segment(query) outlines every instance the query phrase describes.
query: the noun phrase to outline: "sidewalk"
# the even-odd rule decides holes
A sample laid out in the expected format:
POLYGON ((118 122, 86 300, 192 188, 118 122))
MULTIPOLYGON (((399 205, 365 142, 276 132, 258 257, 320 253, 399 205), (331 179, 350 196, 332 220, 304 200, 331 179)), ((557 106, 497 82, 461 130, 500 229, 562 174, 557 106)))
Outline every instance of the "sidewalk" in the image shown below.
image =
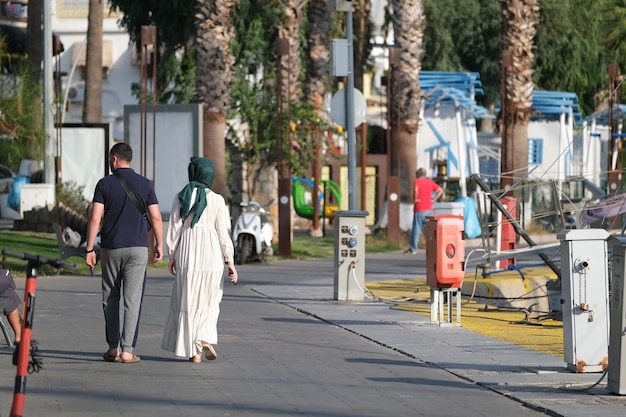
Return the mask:
MULTIPOLYGON (((567 371, 563 358, 512 345, 456 326, 431 326, 428 318, 375 302, 351 303, 333 301, 333 262, 328 260, 274 262, 268 265, 252 264, 240 267, 241 283, 236 286, 226 284, 220 327, 219 360, 209 364, 183 364, 158 348, 172 281, 165 270, 151 270, 145 299, 140 341, 137 351, 143 361, 135 365, 109 364, 101 360, 104 347, 99 277, 42 277, 38 279, 36 315, 33 335, 39 340, 44 360, 42 373, 28 375, 25 415, 76 417, 107 416, 192 416, 223 415, 239 416, 312 415, 318 416, 409 415, 406 403, 412 389, 410 384, 394 385, 394 390, 407 389, 402 400, 383 392, 379 398, 359 398, 359 386, 377 382, 365 379, 327 389, 339 391, 330 398, 325 387, 306 385, 316 373, 315 360, 333 361, 332 354, 288 363, 278 387, 271 388, 258 380, 281 366, 300 349, 295 342, 272 344, 273 337, 262 342, 270 344, 267 353, 259 343, 270 331, 293 336, 303 344, 315 343, 314 328, 320 320, 344 330, 331 345, 316 347, 351 350, 349 335, 358 335, 389 355, 443 370, 466 381, 499 394, 504 398, 552 416, 612 416, 624 414, 626 398, 608 393, 605 379, 597 384, 602 374, 577 374, 567 371), (251 294, 265 296, 264 320, 259 321, 246 306, 252 302, 251 294), (340 400, 351 397, 370 402, 370 414, 340 400), (254 405, 262 408, 248 409, 235 401, 243 395, 257 396, 254 405), (240 363, 249 379, 232 379, 233 370, 240 363), (306 397, 315 413, 302 411, 306 397), (289 319, 280 306, 289 308, 297 315, 289 319), (244 326, 248 335, 234 332, 232 328, 244 326), (287 411, 295 400, 301 412, 287 411), (339 400, 336 404, 325 404, 329 398, 339 400)), ((366 282, 423 276, 424 264, 423 254, 386 253, 366 256, 366 282)), ((0 348, 0 407, 7 416, 12 396, 15 368, 10 365, 10 350, 0 348)), ((329 385, 356 365, 337 361, 337 375, 327 375, 329 385)), ((484 415, 501 415, 506 412, 494 397, 493 410, 484 415)), ((416 377, 428 371, 423 368, 410 368, 416 377)), ((419 415, 436 415, 423 410, 437 405, 424 405, 419 415)), ((18 287, 23 290, 24 280, 19 279, 18 287)), ((379 379, 378 385, 382 391, 385 385, 379 379)))
MULTIPOLYGON (((513 345, 475 333, 456 326, 443 327, 431 326, 429 318, 393 309, 382 303, 367 302, 358 304, 352 303, 318 302, 332 296, 332 287, 312 286, 319 279, 313 279, 306 285, 268 285, 257 289, 265 295, 276 299, 298 310, 334 324, 354 333, 409 356, 437 366, 463 378, 517 400, 537 410, 549 411, 551 415, 566 416, 613 416, 624 412, 626 397, 615 396, 606 390, 606 377, 596 385, 602 374, 592 373, 578 374, 568 371, 563 358, 513 345)), ((366 262, 366 282, 404 277, 411 278, 410 264, 423 263, 414 259, 415 255, 395 254, 368 255, 366 262)), ((296 261, 291 266, 298 269, 296 261)), ((421 267, 414 270, 419 274, 421 267)))

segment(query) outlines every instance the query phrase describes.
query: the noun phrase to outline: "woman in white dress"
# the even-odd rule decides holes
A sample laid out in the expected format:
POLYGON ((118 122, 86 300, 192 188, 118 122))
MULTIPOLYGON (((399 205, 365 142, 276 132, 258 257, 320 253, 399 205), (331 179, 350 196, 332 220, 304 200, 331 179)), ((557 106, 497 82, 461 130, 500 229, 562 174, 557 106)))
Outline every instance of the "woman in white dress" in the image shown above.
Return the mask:
POLYGON ((222 297, 225 264, 229 269, 228 275, 232 283, 236 283, 238 278, 237 271, 234 265, 234 253, 232 241, 229 235, 230 221, 228 211, 223 197, 210 189, 214 176, 214 167, 212 162, 205 158, 192 158, 188 168, 189 182, 174 199, 170 216, 166 242, 169 259, 169 272, 176 276, 172 292, 169 312, 164 329, 161 347, 167 351, 173 352, 180 357, 187 357, 192 362, 201 362, 202 352, 208 360, 216 359, 217 355, 213 346, 218 342, 217 325, 222 297))

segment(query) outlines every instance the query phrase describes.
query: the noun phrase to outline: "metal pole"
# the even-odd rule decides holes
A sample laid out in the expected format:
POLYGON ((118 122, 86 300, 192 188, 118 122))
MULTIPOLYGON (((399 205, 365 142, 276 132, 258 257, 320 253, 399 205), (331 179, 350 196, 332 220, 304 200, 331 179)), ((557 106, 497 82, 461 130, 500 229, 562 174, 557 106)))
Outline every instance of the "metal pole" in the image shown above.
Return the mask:
POLYGON ((323 189, 324 197, 322 209, 322 236, 325 237, 326 235, 326 221, 325 223, 326 215, 326 208, 327 188, 327 184, 325 181, 323 184, 323 189))
POLYGON ((140 93, 139 97, 140 115, 140 134, 139 147, 140 165, 139 170, 140 174, 145 175, 144 166, 144 152, 146 137, 146 119, 147 115, 146 98, 147 68, 146 70, 147 62, 147 46, 146 48, 147 39, 146 26, 142 26, 141 31, 141 53, 140 76, 140 93))
MULTIPOLYGON (((318 203, 320 195, 319 191, 319 187, 321 179, 320 152, 320 134, 319 130, 316 126, 313 131, 314 133, 314 160, 313 167, 314 184, 312 193, 313 207, 313 222, 311 234, 312 236, 316 236, 320 228, 320 220, 319 209, 321 205, 318 203)), ((326 199, 326 194, 324 193, 322 198, 326 199)))
POLYGON ((278 80, 277 84, 278 118, 278 141, 277 145, 278 149, 278 192, 279 198, 278 217, 278 251, 280 256, 287 257, 291 257, 292 253, 291 240, 291 177, 284 160, 284 112, 285 108, 288 103, 284 103, 283 90, 283 83, 284 81, 282 71, 285 66, 280 64, 286 55, 289 60, 289 46, 288 39, 280 37, 277 42, 277 74, 278 80))
POLYGON ((501 182, 500 186, 503 188, 507 185, 509 185, 515 181, 510 177, 513 166, 512 157, 514 150, 509 142, 508 132, 509 120, 508 100, 507 95, 508 89, 507 82, 508 70, 512 65, 512 58, 511 53, 508 49, 503 51, 501 57, 502 61, 501 74, 501 84, 500 88, 501 102, 501 143, 502 149, 500 174, 501 178, 501 182), (501 176, 506 173, 506 176, 501 176))
POLYGON ((387 228, 388 242, 396 244, 400 242, 400 228, 399 224, 400 214, 400 200, 399 202, 400 190, 399 169, 398 157, 396 156, 396 163, 392 164, 392 145, 391 141, 392 117, 392 90, 391 86, 394 67, 397 63, 398 56, 396 48, 389 47, 388 51, 389 59, 389 69, 386 81, 386 112, 387 132, 386 130, 388 183, 387 184, 387 205, 388 217, 387 228))
POLYGON ((152 144, 152 184, 155 185, 156 173, 156 118, 158 94, 157 73, 158 69, 157 60, 158 57, 157 30, 156 26, 150 26, 153 44, 152 67, 153 70, 152 75, 153 98, 152 105, 152 127, 153 131, 152 144))
POLYGON ((367 189, 367 123, 363 122, 361 125, 361 160, 360 158, 361 174, 360 176, 361 180, 360 207, 363 211, 367 210, 367 195, 366 197, 367 189))
POLYGON ((348 72, 346 94, 346 124, 348 144, 348 154, 349 210, 357 210, 357 199, 356 168, 356 139, 354 113, 354 67, 353 44, 353 21, 352 6, 350 1, 350 7, 347 12, 346 25, 346 35, 348 47, 348 72))
POLYGON ((53 54, 52 41, 51 6, 51 2, 45 0, 43 3, 43 121, 45 133, 45 151, 44 164, 45 182, 49 184, 56 184, 56 178, 55 167, 56 145, 53 134, 54 126, 52 111, 52 106, 54 93, 53 88, 53 77, 52 58, 53 54))

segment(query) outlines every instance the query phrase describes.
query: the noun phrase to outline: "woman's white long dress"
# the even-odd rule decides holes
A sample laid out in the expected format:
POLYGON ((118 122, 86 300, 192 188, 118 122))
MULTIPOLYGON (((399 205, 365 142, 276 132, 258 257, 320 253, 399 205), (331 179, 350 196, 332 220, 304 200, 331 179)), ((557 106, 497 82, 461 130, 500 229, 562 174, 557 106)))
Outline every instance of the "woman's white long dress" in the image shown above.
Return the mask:
MULTIPOLYGON (((176 259, 176 277, 172 292, 169 312, 163 334, 161 348, 167 351, 174 352, 177 356, 189 358, 202 352, 201 340, 214 345, 218 343, 217 325, 222 297, 225 263, 233 260, 233 244, 229 235, 230 221, 224 198, 212 191, 206 189, 207 199, 207 206, 193 228, 189 227, 193 214, 183 221, 180 217, 180 207, 177 195, 173 202, 166 239, 168 255, 176 259)), ((192 198, 194 202, 195 192, 192 198)))

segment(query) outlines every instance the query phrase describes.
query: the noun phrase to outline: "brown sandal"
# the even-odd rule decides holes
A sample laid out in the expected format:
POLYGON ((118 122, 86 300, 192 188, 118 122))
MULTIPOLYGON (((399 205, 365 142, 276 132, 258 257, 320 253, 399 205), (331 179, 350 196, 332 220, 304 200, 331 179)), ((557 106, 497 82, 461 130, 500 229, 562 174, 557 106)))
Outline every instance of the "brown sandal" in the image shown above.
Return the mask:
POLYGON ((118 362, 121 360, 119 355, 112 355, 111 356, 110 351, 107 350, 103 355, 103 359, 108 362, 118 362))
MULTIPOLYGON (((139 356, 132 353, 132 357, 129 359, 121 359, 122 364, 123 363, 136 363, 141 361, 139 360, 141 360, 139 356)), ((121 358, 121 356, 119 357, 121 358)))
POLYGON ((207 360, 214 360, 217 358, 217 354, 212 345, 208 344, 202 344, 202 349, 204 353, 207 360))

